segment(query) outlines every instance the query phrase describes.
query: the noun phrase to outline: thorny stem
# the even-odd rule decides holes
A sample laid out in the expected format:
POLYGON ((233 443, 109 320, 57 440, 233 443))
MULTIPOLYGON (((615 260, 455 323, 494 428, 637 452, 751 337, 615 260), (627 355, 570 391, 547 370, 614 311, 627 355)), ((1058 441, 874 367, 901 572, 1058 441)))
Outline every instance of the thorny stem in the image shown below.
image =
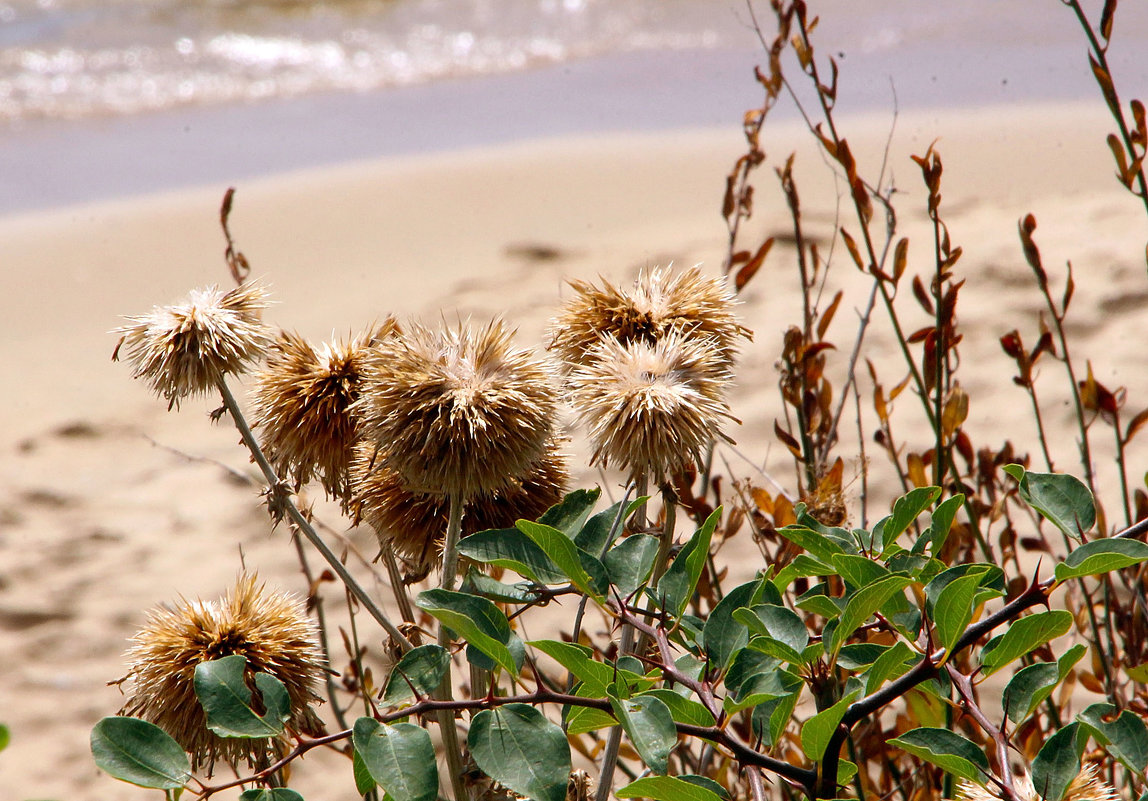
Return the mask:
POLYGON ((992 739, 996 747, 1001 787, 1007 800, 1018 801, 1020 797, 1016 790, 1009 761, 1009 742, 1002 729, 996 726, 987 718, 977 702, 970 678, 956 669, 950 661, 945 666, 954 686, 961 698, 963 708, 992 739))
POLYGON ((243 441, 262 472, 267 483, 273 510, 284 512, 297 528, 320 553, 331 568, 346 585, 367 611, 391 636, 404 653, 414 646, 390 620, 317 533, 309 521, 303 516, 290 496, 283 481, 277 476, 257 442, 224 378, 220 376, 217 382, 217 387, 243 441))

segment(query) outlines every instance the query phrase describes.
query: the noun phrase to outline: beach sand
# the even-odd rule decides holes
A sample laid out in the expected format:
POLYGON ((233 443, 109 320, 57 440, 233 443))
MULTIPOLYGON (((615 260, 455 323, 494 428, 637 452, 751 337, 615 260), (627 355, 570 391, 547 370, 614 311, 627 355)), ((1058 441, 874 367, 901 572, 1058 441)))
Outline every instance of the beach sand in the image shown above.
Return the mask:
MULTIPOLYGON (((12 743, 0 756, 3 798, 133 799, 146 793, 100 775, 88 752, 91 725, 121 706, 121 692, 105 684, 124 675, 123 650, 149 608, 177 596, 211 598, 227 589, 241 564, 289 590, 305 589, 285 527, 272 531, 256 491, 234 474, 255 475, 230 425, 209 423, 210 400, 190 400, 171 413, 111 357, 118 317, 178 299, 194 286, 228 282, 217 212, 225 184, 0 217, 0 245, 7 285, 0 299, 0 355, 9 387, 0 400, 0 721, 11 727, 12 743)), ((570 278, 627 280, 643 267, 671 264, 719 270, 727 233, 719 211, 725 175, 744 146, 736 127, 534 140, 475 149, 362 161, 240 182, 231 223, 238 245, 274 293, 268 321, 318 339, 354 331, 389 313, 426 322, 501 315, 518 328, 520 343, 536 345, 570 278)), ((1140 365, 1147 282, 1143 257, 1148 228, 1143 207, 1116 183, 1104 137, 1113 125, 1098 102, 911 112, 897 118, 887 162, 898 187, 899 231, 910 238, 910 271, 931 271, 932 247, 919 172, 909 159, 934 141, 945 162, 942 214, 964 255, 960 262, 961 382, 972 398, 968 429, 978 445, 1013 439, 1021 452, 1037 450, 1027 401, 997 340, 1015 326, 1032 346, 1042 305, 1017 240, 1017 220, 1031 211, 1048 270, 1057 280, 1070 259, 1078 282, 1069 322, 1079 367, 1090 358, 1098 381, 1129 388, 1129 416, 1148 402, 1148 378, 1140 365)), ((793 249, 781 243, 746 291, 743 316, 756 335, 742 357, 732 408, 745 423, 733 433, 740 452, 790 485, 793 470, 770 431, 781 413, 775 365, 784 328, 800 319, 793 249)), ((808 233, 828 242, 836 222, 857 229, 830 171, 796 122, 766 129, 767 165, 758 173, 759 192, 746 243, 790 230, 772 171, 794 150, 808 233)), ((829 336, 844 349, 830 357, 836 371, 845 360, 868 284, 839 248, 828 284, 848 291, 829 336)), ((312 753, 296 771, 305 798, 355 799, 349 767, 336 756, 312 753)), ((1072 451, 1071 415, 1058 366, 1048 359, 1041 380, 1060 469, 1080 473, 1072 451)), ((839 120, 866 175, 875 176, 893 121, 887 113, 839 120)), ((903 375, 883 316, 869 335, 884 385, 892 387, 903 375)), ((745 533, 724 555, 740 576, 761 566, 745 533)), ((919 451, 929 446, 910 408, 899 436, 919 451)), ((576 431, 572 449, 580 486, 596 483, 576 431)), ((354 531, 348 540, 367 558, 374 554, 373 537, 354 531)), ((909 321, 923 319, 906 286, 898 303, 909 321)), ((1129 456, 1132 475, 1143 475, 1148 459, 1136 442, 1129 456)), ((848 481, 859 474, 855 449, 842 443, 848 481)), ((733 451, 723 454, 739 477, 756 473, 733 451)), ((346 525, 321 502, 318 514, 341 531, 346 525)), ((1102 478, 1112 479, 1101 445, 1102 478)))

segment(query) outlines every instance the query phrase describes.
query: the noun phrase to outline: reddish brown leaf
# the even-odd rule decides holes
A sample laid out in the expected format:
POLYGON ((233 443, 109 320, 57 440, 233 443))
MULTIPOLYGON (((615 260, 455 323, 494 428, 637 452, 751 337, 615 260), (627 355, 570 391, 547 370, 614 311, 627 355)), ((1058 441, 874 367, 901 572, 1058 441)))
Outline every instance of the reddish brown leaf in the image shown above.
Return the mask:
POLYGON ((821 316, 817 326, 817 335, 819 339, 823 338, 836 312, 843 297, 843 290, 839 290, 826 310, 821 316))
POLYGON ((738 271, 735 281, 736 292, 740 292, 761 267, 766 257, 770 251, 775 241, 775 237, 769 237, 763 243, 749 261, 738 271))
POLYGON ((1010 332, 1000 337, 1000 343, 1005 353, 1015 360, 1019 360, 1024 354, 1023 343, 1018 331, 1015 329, 1010 332))
POLYGON ((1146 408, 1129 421, 1124 437, 1125 444, 1127 444, 1145 423, 1148 422, 1148 408, 1146 408))
POLYGON ((1100 23, 1100 30, 1101 34, 1105 40, 1111 39, 1113 20, 1114 15, 1117 5, 1117 0, 1106 0, 1102 11, 1100 23))
POLYGON ((919 275, 915 275, 912 282, 913 293, 915 297, 928 314, 933 315, 935 312, 932 301, 919 275))
POLYGON ((1125 187, 1131 189, 1133 184, 1134 176, 1129 169, 1127 157, 1123 144, 1119 138, 1114 134, 1110 133, 1106 139, 1108 145, 1112 153, 1117 164, 1117 177, 1125 187))
POLYGON ((1116 116, 1120 116, 1121 112, 1118 100, 1111 76, 1107 71, 1095 58, 1090 52, 1089 55, 1089 61, 1095 78, 1109 107, 1110 111, 1116 116))
POLYGON ((909 241, 907 237, 902 237, 895 246, 893 276, 894 282, 898 282, 906 269, 907 263, 907 256, 909 241))
POLYGON ((842 227, 841 234, 844 242, 850 254, 858 268, 864 272, 865 266, 856 243, 852 236, 842 227))
POLYGON ((775 434, 778 438, 796 458, 801 459, 802 457, 800 446, 797 440, 789 433, 780 427, 779 423, 775 420, 774 428, 775 434))

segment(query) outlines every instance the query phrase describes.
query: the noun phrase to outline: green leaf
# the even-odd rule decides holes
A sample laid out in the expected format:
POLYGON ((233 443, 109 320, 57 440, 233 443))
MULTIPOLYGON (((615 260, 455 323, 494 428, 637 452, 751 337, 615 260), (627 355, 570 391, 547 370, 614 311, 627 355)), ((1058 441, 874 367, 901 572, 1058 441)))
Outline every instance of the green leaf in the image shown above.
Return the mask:
POLYGON ((955 516, 960 507, 964 504, 965 496, 958 493, 939 504, 932 512, 932 520, 929 528, 913 547, 913 553, 923 553, 925 547, 929 546, 931 555, 935 557, 939 554, 949 534, 955 516))
POLYGON ((720 671, 728 667, 734 653, 749 643, 749 633, 746 626, 733 619, 733 612, 739 608, 749 606, 766 579, 759 579, 741 585, 728 592, 711 611, 703 630, 704 647, 712 665, 720 671))
POLYGON ((575 490, 569 493, 557 504, 553 506, 539 518, 538 522, 558 530, 572 540, 581 533, 594 506, 602 493, 598 487, 590 490, 582 489, 575 490))
POLYGON ((368 717, 361 717, 354 724, 352 736, 353 747, 372 779, 397 801, 435 801, 438 789, 438 776, 434 747, 429 734, 425 729, 410 723, 385 724, 368 717))
POLYGON ((873 665, 879 657, 891 647, 874 643, 854 643, 843 646, 838 655, 837 666, 847 670, 858 671, 873 665))
POLYGON ((91 751, 96 765, 112 777, 141 787, 168 790, 180 789, 190 778, 190 763, 183 749, 171 736, 154 724, 139 719, 127 717, 105 717, 93 728, 90 738, 91 751))
POLYGON ((1027 718, 1052 692, 1085 653, 1087 649, 1085 645, 1077 643, 1063 654, 1056 663, 1038 663, 1021 668, 1009 681, 1002 694, 1002 704, 1005 712, 1009 719, 1018 724, 1027 718))
POLYGON ((741 621, 746 624, 754 634, 762 634, 779 641, 798 652, 805 648, 809 641, 809 633, 802 618, 786 607, 769 604, 761 604, 735 614, 735 619, 745 618, 741 621))
POLYGON ((812 588, 797 598, 793 603, 797 608, 817 614, 823 617, 828 621, 834 621, 839 618, 844 606, 844 600, 828 596, 826 592, 827 588, 825 583, 812 588))
POLYGON ((446 675, 450 665, 450 655, 446 649, 438 645, 429 644, 414 648, 402 656, 394 666, 387 680, 382 700, 382 706, 396 706, 419 695, 425 697, 437 689, 446 675))
POLYGON ((1032 763, 1032 780, 1039 797, 1045 801, 1059 801, 1070 783, 1079 774, 1081 767, 1080 753, 1077 749, 1077 731, 1080 724, 1074 722, 1055 732, 1043 745, 1032 763))
POLYGON ((1026 471, 1021 465, 1004 465, 1003 470, 1019 482, 1018 492, 1022 500, 1059 528, 1068 536, 1078 540, 1095 526, 1096 516, 1095 503, 1092 494, 1084 483, 1073 476, 1064 474, 1041 473, 1026 471))
POLYGON ((717 507, 681 550, 658 583, 657 596, 664 609, 668 611, 675 617, 680 617, 693 595, 705 565, 712 535, 721 517, 723 507, 717 507))
POLYGON ((727 694, 722 706, 728 714, 778 698, 787 696, 800 690, 803 683, 799 677, 782 668, 777 659, 751 647, 736 652, 726 677, 725 683, 727 694))
POLYGON ((820 762, 825 756, 826 749, 833 734, 836 730, 849 706, 860 694, 860 688, 840 699, 837 703, 808 719, 802 726, 800 732, 800 738, 802 749, 808 758, 815 762, 820 762))
POLYGON ((844 553, 842 546, 824 534, 803 525, 789 525, 777 530, 779 534, 800 547, 821 562, 830 564, 834 555, 844 553))
POLYGON ((974 604, 981 582, 981 575, 973 574, 958 578, 948 583, 940 593, 934 607, 935 630, 938 643, 946 650, 945 661, 951 656, 952 649, 968 627, 974 613, 974 604))
POLYGON ((517 528, 530 538, 582 593, 597 599, 602 599, 609 583, 605 567, 597 558, 583 551, 560 530, 546 525, 520 519, 516 524, 517 528))
POLYGON ((526 704, 512 703, 490 710, 483 710, 473 718, 468 735, 468 746, 477 765, 484 773, 511 790, 536 801, 564 801, 571 767, 570 745, 562 729, 547 719, 535 708, 526 704))
POLYGON ((365 795, 375 788, 377 785, 363 761, 362 757, 358 751, 352 748, 352 759, 353 777, 355 782, 356 790, 359 795, 365 795))
POLYGON ((496 602, 507 603, 529 603, 539 600, 540 594, 535 587, 537 583, 532 580, 510 584, 504 583, 488 576, 471 566, 468 570, 458 591, 481 596, 496 602))
MULTIPOLYGON (((469 664, 484 670, 493 672, 500 666, 474 645, 468 643, 465 653, 469 664)), ((525 658, 525 643, 512 631, 509 636, 506 644, 514 663, 516 671, 521 671, 525 658)))
POLYGON ((513 571, 526 578, 541 584, 558 584, 566 580, 563 573, 530 538, 516 528, 477 532, 462 539, 458 548, 459 553, 475 561, 499 566, 513 571))
POLYGON ((651 696, 657 698, 666 704, 674 721, 704 727, 712 727, 717 722, 703 704, 689 698, 684 697, 673 690, 664 688, 658 688, 645 691, 634 697, 651 696))
POLYGON ((613 666, 593 659, 589 648, 571 643, 549 640, 535 640, 528 643, 534 648, 551 657, 572 674, 584 687, 589 694, 585 697, 602 697, 606 695, 607 687, 616 681, 646 689, 654 685, 657 680, 623 669, 617 669, 613 666))
POLYGON ((797 555, 790 564, 783 568, 773 580, 773 583, 779 592, 784 592, 797 577, 824 577, 837 574, 835 568, 806 554, 802 553, 797 555))
POLYGON ((778 743, 792 719, 795 710, 801 696, 801 692, 796 691, 789 695, 764 702, 753 709, 751 717, 751 723, 755 736, 759 737, 766 747, 772 747, 778 743))
MULTIPOLYGON (((607 509, 595 515, 589 519, 574 538, 575 544, 584 551, 593 555, 602 555, 613 543, 611 532, 615 539, 625 526, 620 522, 617 531, 613 531, 614 524, 617 519, 622 502, 619 501, 607 509)), ((631 502, 622 516, 622 522, 632 514, 634 510, 649 498, 643 498, 631 502)))
POLYGON ((1105 719, 1117 713, 1113 705, 1105 703, 1098 703, 1090 706, 1077 716, 1077 720, 1089 729, 1090 734, 1115 757, 1133 772, 1142 773, 1148 765, 1148 729, 1138 716, 1129 710, 1122 711, 1115 720, 1109 721, 1105 719))
POLYGON ((197 665, 194 674, 194 690, 207 716, 207 727, 219 737, 265 738, 280 735, 290 714, 290 700, 285 687, 275 677, 265 673, 254 673, 255 686, 262 695, 265 714, 261 715, 254 709, 252 695, 245 681, 247 666, 246 658, 237 654, 197 665))
POLYGON ((867 673, 865 694, 870 695, 878 690, 887 680, 894 679, 905 673, 915 660, 915 654, 909 646, 899 640, 881 654, 867 673))
POLYGON ((1148 544, 1130 539, 1105 538, 1091 541, 1073 550, 1061 564, 1055 565, 1054 574, 1057 581, 1061 582, 1074 578, 1105 573, 1140 563, 1148 559, 1148 544))
POLYGON ((256 788, 243 791, 239 797, 239 801, 304 801, 303 796, 293 790, 286 788, 256 788))
POLYGON ((1072 614, 1064 610, 1052 610, 1023 617, 1013 622, 1006 632, 987 643, 982 651, 981 661, 983 674, 988 676, 1045 643, 1068 632, 1071 628, 1073 620, 1072 614))
POLYGON ((888 745, 900 748, 923 760, 939 767, 958 778, 963 778, 983 786, 990 769, 988 760, 984 752, 971 741, 947 729, 923 727, 908 731, 900 737, 887 741, 888 745))
POLYGON ((865 557, 849 554, 840 554, 834 556, 832 561, 837 573, 850 585, 850 590, 854 591, 870 584, 890 574, 887 568, 865 557))
POLYGON ((883 528, 883 543, 892 544, 924 511, 930 507, 941 494, 941 488, 933 486, 927 486, 914 489, 894 502, 893 512, 883 528))
POLYGON ((653 696, 645 695, 626 700, 610 697, 615 716, 646 765, 656 774, 663 775, 667 772, 669 753, 677 743, 677 733, 672 715, 665 703, 653 696))
POLYGON ((514 658, 508 647, 511 635, 509 623, 504 613, 492 602, 484 598, 442 589, 430 589, 420 593, 416 600, 416 605, 438 619, 463 639, 477 648, 514 676, 518 673, 514 658))
POLYGON ((651 575, 659 548, 659 539, 655 535, 631 535, 606 553, 603 562, 611 583, 616 586, 620 595, 625 599, 633 594, 651 575))
POLYGON ((913 581, 907 577, 891 575, 858 590, 850 596, 841 615, 839 624, 833 633, 830 650, 830 656, 834 657, 846 640, 896 594, 903 591, 913 581))
POLYGON ((615 795, 619 798, 649 798, 655 801, 725 801, 728 797, 708 787, 689 781, 682 777, 660 776, 652 776, 642 778, 616 791, 615 795))
POLYGON ((10 731, 7 725, 0 724, 0 751, 2 751, 10 744, 10 731))

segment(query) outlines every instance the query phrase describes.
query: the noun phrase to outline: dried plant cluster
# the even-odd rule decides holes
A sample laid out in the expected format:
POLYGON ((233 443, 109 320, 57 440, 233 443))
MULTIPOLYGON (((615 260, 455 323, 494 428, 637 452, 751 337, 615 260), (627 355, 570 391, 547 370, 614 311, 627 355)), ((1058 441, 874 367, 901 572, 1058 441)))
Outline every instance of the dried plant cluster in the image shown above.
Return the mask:
MULTIPOLYGON (((506 324, 430 328, 389 322, 345 343, 317 346, 285 333, 273 344, 258 318, 263 290, 200 291, 184 304, 154 311, 117 331, 136 374, 172 403, 217 387, 267 484, 271 508, 313 544, 349 593, 348 615, 370 615, 388 635, 385 654, 397 661, 383 687, 375 684, 368 660, 377 645, 351 627, 340 685, 327 684, 339 732, 297 739, 278 765, 264 766, 281 743, 219 740, 205 729, 191 680, 197 666, 234 653, 284 683, 292 696, 290 736, 318 732, 315 686, 325 669, 312 626, 295 604, 245 578, 221 603, 182 602, 154 612, 129 652, 132 693, 123 711, 154 721, 176 738, 151 786, 174 791, 197 783, 199 800, 242 786, 280 789, 289 764, 313 748, 337 745, 355 758, 355 787, 368 796, 417 801, 517 798, 539 801, 608 801, 619 770, 635 780, 616 796, 698 801, 861 798, 912 801, 1107 801, 1141 796, 1148 758, 1148 490, 1134 486, 1133 440, 1148 422, 1148 409, 1125 415, 1129 392, 1105 387, 1068 347, 1071 268, 1060 293, 1042 260, 1031 214, 1019 223, 1020 246, 1046 310, 1031 351, 1016 328, 999 340, 1030 403, 1044 472, 1019 438, 976 443, 965 429, 971 400, 961 386, 959 293, 968 280, 942 214, 941 159, 935 147, 913 158, 923 178, 931 237, 924 261, 899 232, 891 181, 863 171, 834 117, 840 71, 810 41, 816 25, 802 0, 771 0, 777 37, 762 37, 769 64, 755 73, 765 98, 742 122, 748 148, 727 177, 722 210, 730 235, 723 276, 658 268, 642 271, 632 285, 580 282, 549 328, 555 371, 513 344, 506 324), (743 246, 766 116, 786 92, 796 101, 824 160, 845 188, 827 250, 806 233, 791 157, 775 171, 793 228, 794 318, 779 344, 777 438, 792 459, 792 477, 721 475, 711 449, 735 420, 727 402, 735 356, 750 332, 736 320, 738 294, 764 266, 773 238, 743 246), (397 627, 295 504, 292 493, 318 480, 350 517, 376 529, 404 625, 397 627), (621 501, 595 513, 599 490, 565 491, 569 478, 554 430, 562 398, 590 440, 593 464, 621 469, 631 481, 621 501), (1056 471, 1041 409, 1073 408, 1084 481, 1056 471), (721 548, 748 526, 762 569, 732 588, 721 548), (257 443, 224 381, 266 354, 255 392, 257 443), (182 746, 196 769, 218 760, 257 762, 255 772, 212 786, 181 775, 182 746), (866 332, 883 311, 896 345, 896 383, 887 389, 866 332), (535 639, 522 616, 550 603, 577 611, 555 639, 535 639), (850 261, 872 284, 856 299, 833 291, 839 261, 850 261), (413 596, 394 558, 407 562, 409 583, 425 578, 442 553, 442 582, 413 596), (852 342, 829 339, 840 307, 860 310, 852 342), (651 534, 646 508, 650 479, 662 493, 661 536, 651 534), (594 779, 571 769, 574 751, 595 764, 594 779), (842 423, 856 430, 857 453, 842 453, 842 423), (679 512, 697 525, 689 539, 678 537, 679 512), (815 104, 802 104, 791 57, 815 104), (1080 687, 1101 698, 1078 711, 1080 687), (1058 400, 1042 395, 1062 369, 1058 400), (454 584, 458 556, 466 559, 461 589, 454 584)), ((1116 2, 1105 0, 1099 26, 1092 26, 1077 0, 1064 0, 1089 35, 1091 68, 1121 134, 1109 137, 1121 184, 1148 204, 1143 167, 1148 134, 1144 105, 1133 100, 1130 123, 1118 101, 1106 61, 1116 2)), ((230 193, 223 206, 229 265, 247 268, 225 225, 230 193)), ((130 782, 141 778, 110 757, 100 767, 130 782)), ((109 752, 122 718, 92 736, 109 752)))
POLYGON ((266 455, 280 475, 291 478, 296 490, 316 477, 329 495, 349 501, 348 467, 352 449, 359 437, 357 417, 351 407, 359 399, 368 353, 397 330, 392 318, 351 339, 314 346, 295 333, 282 331, 270 349, 265 367, 258 375, 253 398, 253 424, 261 433, 260 442, 266 455))
POLYGON ((124 680, 130 682, 131 691, 121 713, 149 720, 168 732, 192 757, 193 770, 205 765, 209 771, 218 759, 230 765, 257 764, 277 749, 270 741, 217 737, 206 726, 206 719, 194 688, 195 669, 200 664, 233 655, 246 657, 249 675, 259 672, 270 674, 283 683, 291 700, 290 729, 301 734, 320 735, 324 728, 312 706, 321 700, 316 693, 326 668, 317 625, 308 616, 301 603, 291 595, 266 588, 254 575, 244 574, 225 598, 213 601, 180 601, 153 610, 126 655, 130 667, 124 680))
POLYGON ((697 266, 677 273, 657 268, 643 271, 630 289, 621 289, 604 280, 601 288, 581 281, 570 282, 575 293, 551 325, 549 347, 560 360, 571 404, 594 444, 593 462, 626 470, 632 478, 651 476, 660 482, 700 461, 705 450, 714 440, 727 439, 720 426, 734 420, 725 399, 732 380, 732 366, 739 339, 751 336, 734 315, 735 296, 722 277, 705 277, 697 266))
POLYGON ((267 305, 265 291, 258 283, 247 283, 225 292, 214 286, 192 291, 185 302, 156 308, 146 315, 127 317, 131 323, 115 330, 122 336, 113 358, 117 358, 122 350, 133 368, 133 377, 145 380, 157 394, 168 400, 170 409, 186 397, 216 392, 217 383, 224 375, 241 373, 263 356, 271 340, 270 330, 262 323, 261 314, 267 305))
POLYGON ((557 400, 548 370, 527 351, 513 347, 511 331, 498 319, 477 330, 461 325, 436 332, 415 324, 382 344, 368 362, 365 391, 359 405, 365 437, 379 448, 388 467, 396 471, 412 491, 471 497, 484 492, 494 492, 526 474, 532 464, 542 456, 553 432, 557 400))
MULTIPOLYGON (((351 483, 356 489, 351 513, 371 525, 382 543, 392 548, 409 567, 408 581, 425 577, 438 561, 449 501, 444 494, 413 491, 400 474, 388 466, 384 454, 369 442, 361 442, 355 449, 350 471, 351 483)), ((550 440, 542 456, 530 465, 524 475, 514 478, 498 489, 470 496, 465 502, 461 533, 464 537, 483 530, 509 528, 519 519, 534 520, 561 499, 569 487, 570 479, 565 460, 556 441, 550 440)))

